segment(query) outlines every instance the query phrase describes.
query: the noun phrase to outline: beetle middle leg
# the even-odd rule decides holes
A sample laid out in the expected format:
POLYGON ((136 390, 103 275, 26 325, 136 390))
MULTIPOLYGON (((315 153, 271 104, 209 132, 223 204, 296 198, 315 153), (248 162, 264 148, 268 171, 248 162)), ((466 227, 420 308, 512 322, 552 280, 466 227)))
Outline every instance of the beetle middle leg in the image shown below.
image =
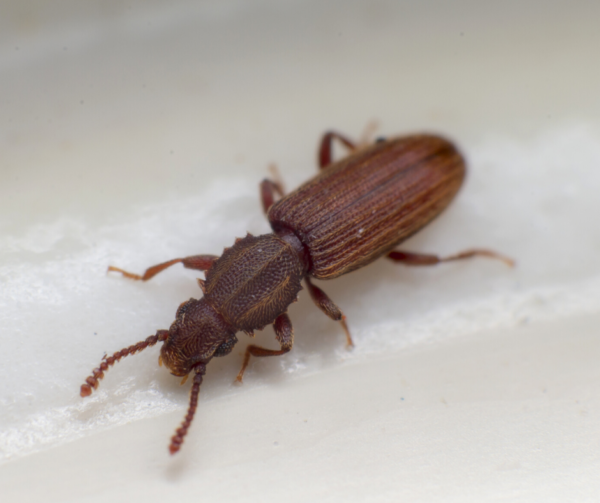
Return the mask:
POLYGON ((334 131, 328 131, 322 136, 318 152, 318 160, 319 168, 323 169, 330 165, 333 161, 332 148, 333 150, 333 140, 336 139, 352 152, 368 145, 371 143, 371 139, 378 126, 377 121, 370 121, 366 126, 358 142, 353 141, 344 135, 334 131))
POLYGON ((354 346, 348 327, 345 320, 346 318, 339 308, 321 289, 314 285, 313 285, 308 276, 305 279, 309 293, 315 304, 329 317, 335 321, 339 321, 341 323, 342 327, 345 332, 347 340, 347 346, 350 347, 354 346))
POLYGON ((391 260, 402 263, 409 266, 423 266, 434 265, 439 263, 460 260, 478 256, 496 259, 501 261, 511 267, 515 266, 515 262, 510 258, 493 251, 485 249, 470 249, 445 257, 440 257, 436 255, 414 253, 395 250, 388 253, 387 255, 391 260))
POLYGON ((147 281, 163 270, 177 263, 182 263, 185 268, 203 271, 208 271, 210 268, 219 257, 214 255, 197 255, 183 258, 179 258, 155 265, 146 270, 143 275, 138 275, 113 266, 108 266, 108 272, 117 272, 130 279, 136 280, 147 281))
POLYGON ((328 131, 323 136, 321 140, 318 152, 318 163, 320 169, 324 169, 332 163, 332 154, 333 140, 336 139, 339 141, 351 151, 358 149, 356 143, 341 134, 334 131, 328 131))
POLYGON ((266 214, 271 206, 275 201, 275 196, 284 197, 284 191, 281 182, 268 179, 264 179, 260 185, 260 190, 261 200, 265 214, 266 214))
POLYGON ((290 320, 287 314, 283 313, 277 317, 273 325, 276 337, 280 344, 280 350, 273 350, 254 345, 247 346, 243 362, 242 367, 236 379, 237 382, 242 382, 244 373, 248 365, 251 356, 261 357, 282 355, 290 351, 293 345, 293 328, 290 320))

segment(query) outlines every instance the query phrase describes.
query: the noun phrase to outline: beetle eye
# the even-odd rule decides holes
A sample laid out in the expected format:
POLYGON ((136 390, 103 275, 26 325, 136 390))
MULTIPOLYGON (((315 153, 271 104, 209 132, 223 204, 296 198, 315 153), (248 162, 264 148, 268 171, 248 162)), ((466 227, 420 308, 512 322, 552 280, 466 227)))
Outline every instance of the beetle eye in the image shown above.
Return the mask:
POLYGON ((375 141, 375 143, 382 143, 386 141, 387 141, 386 137, 378 137, 375 141))

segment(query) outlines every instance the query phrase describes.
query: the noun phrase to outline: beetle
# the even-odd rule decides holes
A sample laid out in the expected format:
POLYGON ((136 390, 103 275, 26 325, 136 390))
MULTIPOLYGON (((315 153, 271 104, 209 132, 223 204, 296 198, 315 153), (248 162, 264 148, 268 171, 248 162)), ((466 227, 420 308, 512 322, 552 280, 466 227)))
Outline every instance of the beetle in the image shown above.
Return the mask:
POLYGON ((327 316, 341 323, 349 346, 354 345, 342 311, 312 279, 326 280, 333 279, 365 266, 384 255, 394 261, 413 266, 430 265, 478 256, 495 258, 513 266, 511 259, 487 249, 471 249, 445 257, 396 250, 397 245, 416 233, 435 218, 447 207, 462 185, 466 171, 464 159, 453 143, 437 135, 421 134, 389 139, 381 138, 370 144, 356 143, 338 132, 330 131, 323 135, 318 152, 319 174, 286 196, 280 181, 265 179, 260 184, 261 201, 273 232, 265 235, 240 238, 220 256, 200 255, 174 259, 148 268, 142 276, 112 266, 107 269, 131 279, 146 281, 175 263, 205 273, 205 280, 197 279, 204 296, 198 300, 192 298, 180 305, 169 330, 158 330, 155 335, 104 358, 81 387, 80 396, 90 396, 109 367, 122 358, 162 342, 159 360, 173 375, 183 377, 182 383, 193 373, 188 413, 171 439, 169 450, 172 455, 179 450, 191 424, 197 407, 199 391, 207 365, 212 358, 229 355, 238 341, 236 334, 242 332, 250 336, 271 324, 281 348, 274 350, 251 344, 247 346, 237 381, 241 382, 251 357, 281 356, 292 349, 294 336, 287 309, 296 300, 304 282, 314 302, 327 316), (335 139, 351 151, 349 155, 334 163, 332 159, 332 148, 335 139))

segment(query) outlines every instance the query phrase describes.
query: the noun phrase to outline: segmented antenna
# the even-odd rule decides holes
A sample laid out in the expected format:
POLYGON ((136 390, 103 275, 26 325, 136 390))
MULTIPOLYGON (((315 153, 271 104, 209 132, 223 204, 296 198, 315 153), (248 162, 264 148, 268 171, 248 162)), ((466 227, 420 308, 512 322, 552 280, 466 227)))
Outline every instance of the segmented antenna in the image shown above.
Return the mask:
POLYGON ((205 371, 205 366, 203 365, 195 368, 197 373, 194 377, 190 397, 190 401, 188 411, 180 427, 176 430, 175 434, 171 439, 169 450, 172 455, 179 451, 182 444, 194 417, 198 402, 199 391, 205 371))
POLYGON ((83 384, 80 389, 80 393, 81 397, 85 397, 90 396, 93 390, 98 388, 99 380, 103 378, 105 373, 114 363, 127 356, 132 355, 147 348, 148 347, 153 346, 158 342, 164 342, 168 337, 169 332, 166 330, 159 330, 156 334, 147 338, 147 339, 115 353, 109 357, 104 357, 99 367, 93 370, 91 375, 85 379, 86 384, 83 384))

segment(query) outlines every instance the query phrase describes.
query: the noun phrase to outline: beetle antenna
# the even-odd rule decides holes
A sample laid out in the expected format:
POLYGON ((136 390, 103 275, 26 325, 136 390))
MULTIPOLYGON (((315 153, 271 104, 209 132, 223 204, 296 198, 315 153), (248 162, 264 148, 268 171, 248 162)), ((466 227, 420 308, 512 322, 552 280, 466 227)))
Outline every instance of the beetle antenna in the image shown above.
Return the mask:
POLYGON ((199 391, 205 371, 205 366, 202 365, 195 368, 196 374, 193 380, 188 411, 180 427, 176 430, 175 434, 171 439, 169 450, 172 455, 179 451, 182 444, 194 417, 198 402, 199 391))
POLYGON ((158 342, 163 342, 168 338, 169 332, 166 330, 160 330, 154 335, 149 337, 145 340, 121 350, 108 357, 104 357, 99 367, 93 370, 91 375, 85 379, 86 384, 83 384, 80 389, 80 396, 85 397, 90 396, 93 390, 98 388, 99 380, 104 377, 104 373, 111 366, 122 358, 136 353, 156 344, 158 342))

